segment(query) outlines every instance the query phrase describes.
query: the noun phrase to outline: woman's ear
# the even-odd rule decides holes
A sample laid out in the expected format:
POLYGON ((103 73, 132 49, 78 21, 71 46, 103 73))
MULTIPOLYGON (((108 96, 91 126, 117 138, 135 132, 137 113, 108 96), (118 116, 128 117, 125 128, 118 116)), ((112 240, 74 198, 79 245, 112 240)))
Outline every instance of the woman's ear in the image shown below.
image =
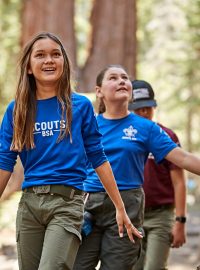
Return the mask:
POLYGON ((27 71, 28 74, 33 74, 32 70, 30 66, 28 66, 27 71))
POLYGON ((97 86, 95 88, 96 92, 96 96, 99 98, 103 97, 103 95, 101 91, 101 87, 97 86))

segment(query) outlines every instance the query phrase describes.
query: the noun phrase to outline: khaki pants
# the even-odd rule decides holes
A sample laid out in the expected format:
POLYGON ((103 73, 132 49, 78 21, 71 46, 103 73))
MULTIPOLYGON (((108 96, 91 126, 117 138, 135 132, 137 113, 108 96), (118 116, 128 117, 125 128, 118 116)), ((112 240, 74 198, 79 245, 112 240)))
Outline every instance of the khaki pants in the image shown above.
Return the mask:
MULTIPOLYGON (((94 270, 99 260, 101 261, 100 270, 131 270, 133 265, 137 262, 141 249, 141 240, 135 237, 135 243, 132 243, 129 239, 124 228, 124 238, 119 238, 118 227, 116 221, 116 214, 114 206, 107 194, 103 192, 98 193, 91 193, 84 209, 93 215, 94 223, 92 232, 82 240, 83 242, 79 249, 74 266, 74 270, 94 270)), ((126 191, 121 191, 120 193, 126 208, 127 213, 133 224, 138 228, 142 227, 143 217, 144 195, 142 189, 133 189, 126 191)))
POLYGON ((19 270, 70 270, 72 269, 81 239, 80 231, 82 222, 83 212, 83 195, 76 195, 71 199, 60 195, 40 194, 29 193, 23 192, 19 205, 18 210, 16 224, 16 230, 17 246, 19 266, 19 270))
POLYGON ((167 270, 167 262, 169 254, 171 242, 171 235, 172 227, 174 223, 174 209, 155 209, 157 210, 152 210, 145 213, 144 225, 143 226, 145 232, 145 236, 143 239, 143 246, 141 256, 135 267, 132 269, 137 270, 167 270))

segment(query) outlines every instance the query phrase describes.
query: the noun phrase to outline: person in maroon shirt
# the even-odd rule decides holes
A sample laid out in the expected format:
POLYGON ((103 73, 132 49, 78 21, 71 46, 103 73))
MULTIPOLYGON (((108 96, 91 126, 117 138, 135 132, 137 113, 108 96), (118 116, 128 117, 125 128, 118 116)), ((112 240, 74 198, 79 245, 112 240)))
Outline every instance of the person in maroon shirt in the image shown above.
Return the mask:
MULTIPOLYGON (((170 247, 180 248, 186 241, 185 228, 186 216, 186 186, 185 182, 184 171, 169 161, 165 160, 160 164, 155 163, 153 155, 150 154, 145 166, 144 177, 145 204, 144 227, 145 236, 143 239, 143 249, 139 260, 133 270, 162 270, 167 269, 167 262, 170 250, 170 247)), ((154 97, 154 92, 151 86, 148 82, 140 80, 136 80, 132 82, 133 90, 133 102, 129 104, 129 109, 141 116, 152 120, 157 103, 154 97)), ((173 131, 158 123, 158 124, 171 138, 175 142, 180 145, 179 139, 173 131)))

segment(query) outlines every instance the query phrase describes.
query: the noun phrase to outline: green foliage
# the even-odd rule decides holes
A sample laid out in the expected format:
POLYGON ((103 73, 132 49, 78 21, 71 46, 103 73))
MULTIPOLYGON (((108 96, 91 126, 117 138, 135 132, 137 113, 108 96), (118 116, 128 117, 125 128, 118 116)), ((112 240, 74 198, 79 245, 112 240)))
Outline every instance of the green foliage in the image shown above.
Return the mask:
POLYGON ((78 66, 83 66, 87 57, 88 49, 87 51, 89 33, 91 29, 91 25, 90 25, 89 21, 92 5, 93 0, 86 0, 88 1, 82 0, 76 0, 75 3, 75 26, 77 42, 77 56, 78 66))
POLYGON ((200 149, 200 138, 195 135, 199 133, 199 125, 195 124, 196 119, 199 123, 199 111, 200 100, 198 92, 200 75, 200 36, 199 32, 200 26, 200 0, 191 1, 187 0, 151 0, 144 1, 140 0, 138 3, 138 22, 139 28, 138 32, 139 48, 139 54, 138 77, 151 82, 155 90, 157 98, 159 102, 158 115, 158 120, 176 130, 180 135, 181 139, 188 148, 192 149, 191 144, 197 149, 200 149), (190 125, 191 129, 187 130, 190 125))
POLYGON ((8 100, 9 100, 13 97, 13 93, 15 89, 16 81, 16 68, 17 58, 19 50, 19 45, 20 25, 19 21, 20 11, 20 6, 21 0, 1 0, 0 3, 0 61, 1 65, 0 72, 0 119, 2 116, 3 111, 4 113, 5 108, 4 104, 7 104, 8 100))

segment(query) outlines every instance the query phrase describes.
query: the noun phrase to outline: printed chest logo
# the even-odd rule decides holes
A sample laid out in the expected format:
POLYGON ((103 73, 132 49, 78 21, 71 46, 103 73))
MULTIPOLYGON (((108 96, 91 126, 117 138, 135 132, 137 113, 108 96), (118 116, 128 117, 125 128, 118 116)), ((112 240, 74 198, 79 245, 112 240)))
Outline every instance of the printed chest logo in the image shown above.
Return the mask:
POLYGON ((61 129, 65 129, 66 125, 65 120, 54 120, 56 121, 40 122, 36 122, 34 126, 34 130, 33 134, 40 134, 44 137, 51 136, 53 136, 55 132, 60 132, 61 129))
POLYGON ((130 126, 127 128, 123 129, 123 131, 125 135, 126 136, 122 136, 122 139, 129 140, 136 140, 138 139, 134 136, 136 135, 138 131, 131 125, 132 126, 130 126))

